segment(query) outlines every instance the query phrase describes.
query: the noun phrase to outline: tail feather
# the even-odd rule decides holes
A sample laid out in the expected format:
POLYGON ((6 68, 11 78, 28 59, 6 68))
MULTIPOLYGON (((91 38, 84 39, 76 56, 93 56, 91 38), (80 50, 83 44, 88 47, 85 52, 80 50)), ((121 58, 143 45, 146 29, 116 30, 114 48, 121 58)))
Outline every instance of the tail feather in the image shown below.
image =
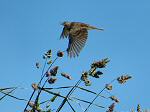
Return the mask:
POLYGON ((93 26, 89 26, 89 29, 94 29, 103 31, 105 29, 101 28, 97 28, 93 26))

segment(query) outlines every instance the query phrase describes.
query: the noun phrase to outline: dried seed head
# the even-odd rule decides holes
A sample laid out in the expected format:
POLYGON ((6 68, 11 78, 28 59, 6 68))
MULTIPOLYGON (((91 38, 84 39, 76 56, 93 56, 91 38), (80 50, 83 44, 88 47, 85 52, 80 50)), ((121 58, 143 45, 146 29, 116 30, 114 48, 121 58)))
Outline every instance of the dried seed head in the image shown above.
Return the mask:
POLYGON ((48 81, 49 84, 54 84, 56 82, 57 78, 50 78, 48 81))
POLYGON ((30 101, 29 104, 30 107, 33 108, 35 107, 35 103, 32 101, 30 101))
POLYGON ((50 70, 50 72, 52 76, 56 76, 57 72, 59 67, 57 66, 56 66, 50 70))
POLYGON ((93 77, 96 72, 96 68, 91 68, 88 73, 88 75, 92 76, 93 77))
POLYGON ((38 68, 40 68, 40 63, 38 62, 36 62, 36 68, 40 69, 38 68))
POLYGON ((62 76, 70 80, 72 79, 70 75, 65 73, 61 73, 61 77, 62 76))
POLYGON ((88 72, 83 72, 81 78, 82 81, 84 81, 88 79, 88 72))
POLYGON ((48 54, 46 54, 47 58, 51 58, 52 55, 48 54))
POLYGON ((137 107, 137 112, 142 112, 141 109, 141 107, 139 103, 137 107))
POLYGON ((106 67, 106 65, 110 60, 107 59, 109 58, 104 58, 106 59, 103 59, 99 61, 95 62, 91 64, 91 68, 102 68, 106 67))
POLYGON ((91 86, 91 81, 87 79, 87 80, 84 81, 86 87, 87 86, 91 86))
POLYGON ((104 74, 100 71, 97 71, 93 73, 92 76, 96 78, 100 78, 100 75, 104 74))
POLYGON ((48 50, 44 55, 43 57, 44 59, 49 58, 51 58, 52 54, 52 51, 50 50, 48 50))
POLYGON ((108 84, 106 84, 105 87, 107 90, 112 90, 112 85, 108 84))
POLYGON ((105 112, 113 112, 114 111, 115 103, 113 103, 107 108, 109 109, 105 112))
POLYGON ((38 85, 35 83, 34 83, 31 85, 34 90, 38 90, 38 85))
POLYGON ((46 73, 46 77, 52 76, 51 75, 51 74, 48 70, 46 73))
POLYGON ((48 65, 52 63, 52 60, 49 60, 47 63, 48 65))
POLYGON ((50 50, 47 51, 47 54, 51 54, 52 52, 51 48, 50 50))
POLYGON ((119 99, 117 98, 118 97, 113 96, 109 97, 109 98, 117 103, 119 103, 119 99))
POLYGON ((132 78, 131 76, 127 75, 123 75, 117 78, 118 83, 123 84, 129 79, 132 78))
POLYGON ((57 54, 58 57, 63 57, 64 53, 62 51, 58 51, 57 54))
POLYGON ((100 71, 97 71, 96 73, 97 75, 101 75, 104 74, 100 71))

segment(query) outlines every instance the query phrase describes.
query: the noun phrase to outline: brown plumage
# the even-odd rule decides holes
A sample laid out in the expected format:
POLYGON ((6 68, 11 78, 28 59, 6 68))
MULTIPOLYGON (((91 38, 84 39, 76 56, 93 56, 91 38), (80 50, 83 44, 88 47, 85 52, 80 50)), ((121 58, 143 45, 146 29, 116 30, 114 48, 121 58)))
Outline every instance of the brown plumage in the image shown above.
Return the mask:
POLYGON ((69 42, 67 50, 68 56, 71 57, 79 56, 80 51, 81 51, 85 44, 88 36, 88 30, 96 29, 98 30, 102 30, 104 29, 100 29, 93 26, 88 25, 88 24, 77 22, 63 22, 62 24, 64 27, 60 38, 69 38, 69 42))

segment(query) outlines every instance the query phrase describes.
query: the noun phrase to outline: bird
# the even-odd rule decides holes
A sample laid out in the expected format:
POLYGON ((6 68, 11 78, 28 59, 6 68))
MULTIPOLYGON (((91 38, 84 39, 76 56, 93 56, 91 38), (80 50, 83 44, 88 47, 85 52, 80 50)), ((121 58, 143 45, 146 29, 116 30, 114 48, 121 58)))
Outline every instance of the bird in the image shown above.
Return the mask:
POLYGON ((98 28, 85 23, 79 22, 70 22, 66 21, 60 24, 64 26, 61 34, 60 39, 68 38, 69 40, 68 47, 66 51, 67 51, 67 53, 70 58, 73 57, 79 56, 79 54, 85 45, 85 44, 87 40, 88 34, 88 30, 101 30, 101 31, 105 29, 101 28, 98 28))

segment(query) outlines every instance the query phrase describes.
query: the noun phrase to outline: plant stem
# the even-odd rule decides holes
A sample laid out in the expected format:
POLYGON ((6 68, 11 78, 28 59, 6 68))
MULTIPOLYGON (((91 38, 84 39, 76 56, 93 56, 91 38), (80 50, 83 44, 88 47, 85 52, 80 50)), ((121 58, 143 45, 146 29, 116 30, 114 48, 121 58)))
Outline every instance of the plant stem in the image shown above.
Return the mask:
POLYGON ((68 97, 73 93, 77 86, 81 83, 81 78, 75 85, 75 87, 74 85, 70 91, 69 91, 65 98, 62 102, 60 106, 58 108, 56 112, 59 112, 62 108, 66 102, 68 97))
MULTIPOLYGON (((87 112, 90 107, 98 97, 99 95, 100 97, 100 95, 106 88, 105 86, 95 97, 92 101, 91 104, 89 104, 87 108, 86 108, 84 112, 87 112)), ((112 80, 109 84, 113 83, 116 79, 116 78, 112 80)))
MULTIPOLYGON (((48 68, 46 72, 44 74, 44 70, 46 66, 47 59, 46 58, 45 62, 42 72, 42 76, 38 84, 38 87, 40 85, 43 79, 46 75, 47 71, 49 71, 49 70, 58 58, 57 56, 55 59, 48 68)), ((24 112, 25 112, 29 104, 29 103, 31 100, 36 90, 34 90, 31 95, 25 107, 24 112)), ((40 94, 41 92, 40 91, 42 90, 39 90, 38 94, 40 94)), ((43 85, 45 85, 44 83, 43 85)), ((40 95, 38 95, 38 96, 39 96, 40 95)))

